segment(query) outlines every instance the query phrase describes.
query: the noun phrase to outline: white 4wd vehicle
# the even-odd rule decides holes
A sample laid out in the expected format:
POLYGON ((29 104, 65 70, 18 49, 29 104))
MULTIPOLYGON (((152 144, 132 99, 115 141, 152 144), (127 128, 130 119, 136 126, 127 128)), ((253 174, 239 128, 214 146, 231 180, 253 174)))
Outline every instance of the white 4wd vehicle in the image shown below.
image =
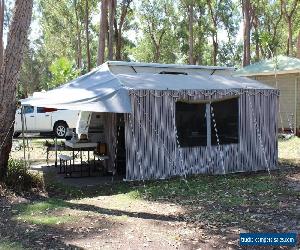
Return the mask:
MULTIPOLYGON (((64 138, 66 134, 67 128, 76 128, 76 124, 78 119, 79 111, 63 110, 59 110, 51 108, 38 107, 28 106, 24 106, 24 131, 28 133, 29 132, 37 133, 46 132, 54 132, 56 136, 60 138, 64 138)), ((14 136, 18 136, 22 131, 21 109, 17 109, 15 117, 14 132, 14 136)))

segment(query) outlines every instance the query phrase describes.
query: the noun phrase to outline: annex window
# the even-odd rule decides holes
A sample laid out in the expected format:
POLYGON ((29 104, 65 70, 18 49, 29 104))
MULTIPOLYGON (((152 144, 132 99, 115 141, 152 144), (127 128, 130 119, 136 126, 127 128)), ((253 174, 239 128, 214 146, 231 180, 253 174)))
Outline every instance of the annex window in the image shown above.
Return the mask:
POLYGON ((213 145, 212 146, 218 145, 217 138, 218 136, 220 145, 229 144, 234 144, 239 142, 239 98, 231 98, 233 99, 222 100, 209 103, 191 103, 180 101, 176 103, 176 124, 179 143, 181 147, 189 147, 213 145), (215 128, 215 124, 217 129, 217 134, 215 128))
POLYGON ((206 110, 206 103, 196 103, 176 102, 176 122, 177 132, 179 143, 181 147, 185 147, 206 146, 207 144, 207 133, 206 110))
POLYGON ((211 145, 217 145, 217 137, 214 125, 212 114, 214 114, 215 121, 220 144, 229 144, 238 143, 239 139, 239 109, 238 98, 234 98, 230 99, 211 103, 211 145))

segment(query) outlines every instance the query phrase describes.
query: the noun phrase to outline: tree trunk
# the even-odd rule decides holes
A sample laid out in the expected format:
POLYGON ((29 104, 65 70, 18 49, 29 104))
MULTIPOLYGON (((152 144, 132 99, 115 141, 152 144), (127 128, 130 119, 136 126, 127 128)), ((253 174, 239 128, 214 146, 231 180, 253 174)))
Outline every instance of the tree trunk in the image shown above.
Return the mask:
POLYGON ((215 35, 213 35, 213 56, 212 54, 213 61, 212 59, 213 65, 217 65, 217 59, 218 51, 218 47, 217 36, 215 35))
POLYGON ((259 34, 258 25, 259 27, 259 22, 257 17, 255 13, 253 13, 253 25, 255 32, 255 60, 257 63, 260 59, 260 47, 259 34))
POLYGON ((109 7, 108 5, 109 11, 109 30, 108 47, 108 58, 109 60, 113 60, 113 54, 114 36, 114 28, 115 10, 115 0, 109 0, 109 7))
POLYGON ((75 0, 74 3, 76 24, 77 42, 77 56, 76 54, 77 69, 81 70, 82 68, 82 53, 81 36, 81 30, 79 26, 79 21, 80 23, 78 16, 77 0, 75 0))
POLYGON ((4 51, 3 37, 4 21, 4 16, 5 4, 4 0, 0 0, 0 69, 1 69, 3 61, 4 51))
POLYGON ((193 6, 191 3, 188 7, 189 15, 188 14, 189 18, 189 64, 194 64, 193 51, 193 45, 194 41, 192 40, 194 40, 193 35, 193 6))
POLYGON ((297 42, 297 58, 299 58, 300 60, 300 30, 299 32, 297 42))
POLYGON ((117 31, 116 42, 116 60, 121 60, 121 56, 122 44, 122 35, 120 27, 119 28, 117 31))
POLYGON ((105 42, 107 34, 108 23, 107 16, 108 9, 107 8, 108 0, 102 0, 101 5, 100 22, 99 41, 98 48, 98 52, 97 65, 100 65, 104 63, 105 57, 105 42))
POLYGON ((292 2, 290 2, 291 5, 290 12, 288 12, 287 1, 285 0, 281 0, 281 9, 284 14, 285 14, 285 18, 288 25, 288 37, 287 50, 287 54, 288 56, 292 56, 293 54, 292 35, 293 18, 295 13, 297 13, 296 10, 297 10, 297 6, 300 2, 299 0, 295 0, 292 2))
POLYGON ((250 0, 243 0, 242 6, 243 10, 244 23, 243 34, 243 43, 244 47, 243 58, 243 66, 246 66, 250 64, 250 23, 250 0))
POLYGON ((213 65, 217 65, 217 61, 218 47, 218 33, 217 20, 217 16, 212 7, 211 0, 207 0, 207 2, 208 6, 212 21, 213 25, 212 37, 213 43, 212 60, 213 65))
POLYGON ((287 16, 288 28, 288 43, 287 52, 287 56, 292 56, 293 54, 292 38, 292 18, 290 15, 288 18, 287 16))
POLYGON ((122 3, 120 21, 119 19, 118 27, 116 23, 115 25, 116 37, 116 60, 121 60, 121 52, 123 44, 122 43, 122 31, 123 27, 130 3, 133 1, 131 0, 123 0, 122 3))
POLYGON ((0 144, 0 179, 2 179, 6 176, 7 170, 7 166, 12 143, 13 126, 14 122, 16 106, 16 93, 17 83, 21 67, 24 47, 27 37, 31 19, 33 0, 16 0, 15 3, 14 12, 8 35, 6 50, 5 50, 3 64, 1 69, 0 88, 0 144))
POLYGON ((260 50, 259 39, 256 39, 255 46, 255 61, 258 62, 260 61, 260 50))
POLYGON ((155 63, 159 62, 160 54, 160 46, 159 45, 155 45, 155 49, 154 60, 155 63))
POLYGON ((89 30, 89 11, 88 0, 85 0, 85 25, 86 39, 86 43, 87 63, 88 71, 91 71, 91 64, 90 47, 89 30))

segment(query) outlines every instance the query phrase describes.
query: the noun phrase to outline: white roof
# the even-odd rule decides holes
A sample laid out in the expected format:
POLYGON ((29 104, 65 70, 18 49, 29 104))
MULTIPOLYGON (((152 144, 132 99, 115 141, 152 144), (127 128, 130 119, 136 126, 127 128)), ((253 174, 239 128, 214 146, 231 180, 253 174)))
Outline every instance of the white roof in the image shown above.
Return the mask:
POLYGON ((164 72, 178 72, 188 74, 203 74, 224 75, 229 76, 227 75, 232 75, 236 68, 231 67, 209 66, 194 65, 172 64, 145 63, 130 62, 116 61, 108 61, 107 63, 110 71, 114 74, 118 74, 141 73, 147 73, 158 74, 164 72))
POLYGON ((299 73, 300 71, 300 59, 296 58, 279 55, 279 56, 269 59, 263 60, 259 62, 246 66, 241 69, 237 70, 234 74, 234 75, 239 76, 254 76, 265 75, 286 74, 290 74, 299 73))
POLYGON ((193 65, 179 64, 169 64, 149 63, 133 62, 117 61, 110 61, 106 62, 109 66, 114 65, 121 66, 140 67, 144 67, 163 68, 167 68, 172 69, 170 68, 185 69, 204 69, 223 70, 230 70, 234 71, 235 69, 234 67, 230 67, 214 66, 193 65))
MULTIPOLYGON (((142 73, 112 74, 109 67, 109 62, 98 67, 89 73, 57 88, 26 99, 22 100, 22 105, 29 105, 53 108, 76 110, 98 112, 104 112, 127 113, 131 112, 131 105, 129 95, 129 90, 147 89, 150 90, 182 90, 186 89, 209 90, 232 89, 243 89, 247 88, 266 89, 271 89, 271 87, 247 78, 215 75, 211 75, 206 72, 193 75, 185 75, 142 73)), ((172 65, 166 65, 164 66, 172 68, 172 65)), ((128 62, 124 64, 128 67, 128 62)))
POLYGON ((178 75, 158 74, 141 73, 137 74, 120 74, 116 75, 120 82, 129 89, 167 90, 182 90, 186 89, 193 90, 205 90, 236 89, 254 88, 257 89, 270 89, 271 87, 267 85, 263 84, 251 79, 244 77, 231 77, 225 76, 205 75, 178 75))

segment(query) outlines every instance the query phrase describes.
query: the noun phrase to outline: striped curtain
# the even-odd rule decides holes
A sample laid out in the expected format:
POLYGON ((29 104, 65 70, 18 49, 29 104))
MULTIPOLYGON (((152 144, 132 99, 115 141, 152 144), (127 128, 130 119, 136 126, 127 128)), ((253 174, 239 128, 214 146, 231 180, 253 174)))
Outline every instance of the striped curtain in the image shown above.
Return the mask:
POLYGON ((105 113, 103 114, 104 118, 104 130, 105 142, 107 143, 108 149, 108 154, 109 158, 107 164, 108 162, 108 171, 109 171, 113 172, 115 168, 115 161, 116 153, 115 155, 116 149, 116 140, 117 142, 116 133, 117 132, 116 125, 116 114, 114 113, 105 113))

